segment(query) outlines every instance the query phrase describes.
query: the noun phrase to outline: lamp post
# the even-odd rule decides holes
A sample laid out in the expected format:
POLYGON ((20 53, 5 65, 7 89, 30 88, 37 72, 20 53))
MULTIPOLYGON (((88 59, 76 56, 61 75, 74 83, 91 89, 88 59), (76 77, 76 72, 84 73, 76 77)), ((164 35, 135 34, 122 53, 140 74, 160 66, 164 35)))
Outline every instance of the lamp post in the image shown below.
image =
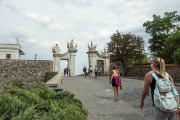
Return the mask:
POLYGON ((141 55, 141 50, 140 48, 139 53, 140 65, 140 74, 141 76, 139 77, 142 77, 142 63, 140 55, 141 55))
POLYGON ((142 43, 141 38, 138 37, 137 39, 138 41, 138 47, 139 51, 138 49, 139 53, 139 57, 140 69, 140 77, 142 77, 142 66, 141 55, 142 51, 141 44, 142 43))

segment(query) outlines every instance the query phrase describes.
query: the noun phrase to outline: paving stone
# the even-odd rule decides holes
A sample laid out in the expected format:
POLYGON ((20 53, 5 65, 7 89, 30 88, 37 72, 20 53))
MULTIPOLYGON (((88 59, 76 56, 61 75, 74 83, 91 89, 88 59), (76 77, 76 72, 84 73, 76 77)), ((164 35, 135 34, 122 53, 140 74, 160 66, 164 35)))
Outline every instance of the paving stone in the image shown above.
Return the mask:
MULTIPOLYGON (((154 109, 152 105, 151 96, 151 95, 146 97, 144 109, 142 111, 139 107, 141 94, 143 87, 144 83, 143 80, 139 80, 133 79, 123 78, 122 85, 123 85, 123 89, 121 92, 119 89, 119 101, 117 102, 114 101, 114 96, 112 87, 109 83, 109 77, 105 76, 99 77, 95 80, 94 77, 88 77, 78 76, 76 77, 64 77, 63 84, 63 90, 68 91, 74 93, 76 98, 80 100, 83 103, 84 107, 88 112, 88 120, 154 120, 154 112, 153 114, 154 109)), ((179 93, 180 93, 180 89, 178 86, 177 88, 179 93)))

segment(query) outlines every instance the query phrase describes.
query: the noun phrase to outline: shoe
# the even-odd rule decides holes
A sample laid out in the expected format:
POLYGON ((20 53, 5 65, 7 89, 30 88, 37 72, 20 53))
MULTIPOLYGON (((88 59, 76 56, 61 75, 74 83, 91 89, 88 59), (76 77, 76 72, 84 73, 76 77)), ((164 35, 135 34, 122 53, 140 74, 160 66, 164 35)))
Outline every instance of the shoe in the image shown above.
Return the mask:
POLYGON ((115 102, 118 102, 118 98, 115 98, 115 102))

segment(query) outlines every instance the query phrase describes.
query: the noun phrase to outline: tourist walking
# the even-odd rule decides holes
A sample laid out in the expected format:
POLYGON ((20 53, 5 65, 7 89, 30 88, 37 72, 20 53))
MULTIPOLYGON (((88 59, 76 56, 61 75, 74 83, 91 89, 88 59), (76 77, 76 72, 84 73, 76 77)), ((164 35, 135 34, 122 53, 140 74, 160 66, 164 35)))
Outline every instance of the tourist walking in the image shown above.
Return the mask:
POLYGON ((68 69, 68 74, 70 78, 71 75, 71 69, 68 69))
POLYGON ((99 71, 99 76, 102 76, 102 68, 100 66, 99 71))
POLYGON ((91 76, 93 69, 91 65, 90 66, 88 72, 89 76, 91 76))
POLYGON ((69 68, 67 66, 66 70, 67 72, 67 76, 69 76, 69 68))
POLYGON ((99 70, 97 66, 96 65, 94 69, 95 75, 96 80, 99 72, 99 70))
POLYGON ((67 68, 64 68, 64 77, 67 73, 67 68))
MULTIPOLYGON (((152 100, 153 105, 155 110, 154 111, 156 120, 176 120, 177 103, 178 95, 178 94, 175 87, 174 82, 171 76, 166 72, 165 65, 165 61, 161 58, 155 58, 150 61, 151 65, 152 71, 148 72, 145 76, 144 81, 145 79, 143 91, 142 91, 140 107, 142 110, 144 106, 144 101, 149 87, 151 88, 152 100), (176 97, 177 99, 175 99, 176 97)), ((179 113, 179 110, 178 111, 179 113)))
POLYGON ((122 88, 121 83, 121 81, 119 72, 116 68, 116 65, 114 65, 110 73, 110 78, 109 76, 110 84, 112 84, 112 85, 114 92, 115 101, 118 102, 118 87, 121 86, 122 88))
POLYGON ((84 65, 83 72, 83 76, 86 77, 87 73, 87 69, 84 65))

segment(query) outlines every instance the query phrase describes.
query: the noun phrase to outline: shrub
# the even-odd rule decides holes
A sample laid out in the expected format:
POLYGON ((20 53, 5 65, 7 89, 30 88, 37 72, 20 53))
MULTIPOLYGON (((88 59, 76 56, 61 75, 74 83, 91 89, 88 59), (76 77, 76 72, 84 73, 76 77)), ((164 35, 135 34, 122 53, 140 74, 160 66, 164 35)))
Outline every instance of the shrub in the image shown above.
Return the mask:
POLYGON ((5 87, 5 91, 0 97, 0 105, 1 103, 0 110, 0 120, 59 120, 86 120, 87 118, 87 113, 83 108, 83 107, 82 103, 78 100, 74 98, 74 94, 70 93, 71 92, 63 91, 57 92, 50 90, 44 83, 40 83, 30 89, 29 88, 25 88, 13 85, 8 85, 10 86, 5 87))

